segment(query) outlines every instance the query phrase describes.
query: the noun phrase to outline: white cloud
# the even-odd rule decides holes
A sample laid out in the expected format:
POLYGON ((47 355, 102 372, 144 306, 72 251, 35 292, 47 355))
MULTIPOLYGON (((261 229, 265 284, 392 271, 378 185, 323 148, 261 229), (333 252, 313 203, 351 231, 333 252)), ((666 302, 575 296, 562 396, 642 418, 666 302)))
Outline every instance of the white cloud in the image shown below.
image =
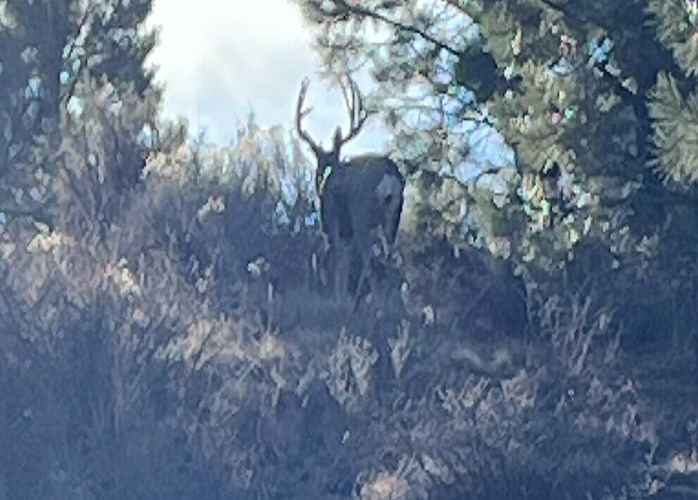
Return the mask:
MULTIPOLYGON (((209 139, 225 143, 234 135, 237 121, 245 119, 250 110, 254 111, 258 123, 263 126, 278 124, 292 126, 295 102, 301 80, 307 75, 314 79, 307 100, 314 110, 307 120, 308 130, 327 146, 333 129, 339 124, 346 126, 341 94, 336 89, 329 91, 317 77, 317 59, 310 49, 311 33, 304 26, 296 6, 288 0, 155 0, 151 22, 161 28, 160 44, 155 50, 150 60, 159 67, 157 79, 166 84, 165 107, 167 115, 186 115, 194 131, 206 127, 209 139)), ((368 123, 356 142, 345 149, 347 153, 365 150, 381 150, 387 135, 375 124, 368 123)))

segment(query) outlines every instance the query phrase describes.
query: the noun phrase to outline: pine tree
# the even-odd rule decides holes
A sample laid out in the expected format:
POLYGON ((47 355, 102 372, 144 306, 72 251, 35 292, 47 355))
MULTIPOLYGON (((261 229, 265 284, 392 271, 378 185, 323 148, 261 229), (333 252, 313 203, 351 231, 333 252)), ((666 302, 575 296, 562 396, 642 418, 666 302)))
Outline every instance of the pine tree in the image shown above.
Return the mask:
POLYGON ((663 119, 655 102, 676 121, 676 108, 691 107, 676 96, 680 89, 691 85, 690 61, 679 62, 693 52, 678 40, 688 40, 694 31, 687 28, 689 15, 681 0, 647 3, 638 0, 569 2, 447 0, 429 3, 369 1, 365 2, 300 0, 306 18, 317 27, 317 45, 330 71, 368 67, 379 86, 373 100, 395 131, 395 148, 413 169, 421 171, 430 191, 448 193, 455 178, 464 209, 476 222, 478 237, 492 244, 503 236, 519 261, 533 261, 547 268, 560 268, 585 240, 603 242, 617 266, 637 253, 633 247, 644 237, 653 235, 667 219, 666 205, 692 203, 682 195, 664 188, 657 173, 690 170, 690 138, 677 148, 666 140, 667 134, 676 124, 663 119), (469 173, 478 136, 491 124, 515 151, 515 173, 508 169, 512 164, 483 165, 469 173), (666 95, 664 79, 676 78, 674 101, 666 95), (684 21, 651 22, 660 14, 677 16, 684 21), (664 35, 654 30, 663 26, 673 31, 664 35), (653 160, 660 166, 656 171, 648 167, 653 160), (675 155, 684 155, 683 161, 676 163, 675 155), (687 71, 677 71, 677 60, 687 71))
POLYGON ((448 236, 454 245, 475 244, 513 260, 520 272, 561 277, 574 286, 590 278, 614 301, 622 300, 630 322, 652 317, 635 329, 654 329, 660 336, 669 329, 689 331, 697 318, 691 312, 698 305, 696 251, 698 247, 696 190, 698 146, 696 76, 698 65, 698 7, 693 0, 586 0, 571 2, 544 0, 477 0, 401 1, 297 0, 309 24, 315 28, 317 49, 329 71, 368 71, 379 85, 368 101, 379 111, 394 134, 394 155, 400 156, 419 188, 423 234, 448 236), (492 129, 502 135, 505 145, 483 159, 484 137, 492 137, 492 129))
POLYGON ((151 9, 152 0, 123 1, 119 0, 93 0, 86 2, 71 0, 29 2, 17 0, 0 1, 3 14, 0 24, 0 122, 3 132, 0 136, 0 209, 7 214, 37 214, 46 201, 34 193, 36 178, 50 171, 56 163, 52 157, 60 142, 58 136, 59 126, 76 87, 86 73, 89 78, 100 80, 105 77, 118 93, 127 93, 131 86, 141 97, 151 87, 152 72, 144 67, 144 61, 156 42, 156 33, 145 28, 144 22, 151 9))

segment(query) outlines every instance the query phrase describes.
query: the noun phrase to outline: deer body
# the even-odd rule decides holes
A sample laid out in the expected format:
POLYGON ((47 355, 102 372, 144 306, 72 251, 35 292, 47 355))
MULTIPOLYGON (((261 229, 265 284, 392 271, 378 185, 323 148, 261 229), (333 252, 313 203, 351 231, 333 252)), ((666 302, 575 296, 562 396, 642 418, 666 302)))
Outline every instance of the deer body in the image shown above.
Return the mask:
POLYGON ((334 283, 335 291, 351 291, 359 293, 362 272, 369 268, 373 245, 379 244, 381 249, 387 253, 395 243, 400 220, 403 202, 404 179, 400 173, 396 164, 388 158, 376 155, 363 155, 342 163, 327 175, 320 197, 320 211, 322 227, 329 241, 330 262, 334 269, 334 283))
POLYGON ((301 110, 308 84, 307 78, 302 85, 297 105, 296 122, 299 135, 312 149, 317 159, 316 188, 320 203, 320 215, 322 227, 329 244, 329 261, 335 295, 350 292, 356 295, 357 305, 363 283, 367 276, 376 244, 384 253, 388 253, 395 243, 402 210, 405 181, 395 162, 384 156, 372 154, 357 156, 345 161, 338 160, 341 147, 358 133, 366 118, 358 89, 349 78, 349 93, 343 85, 344 96, 350 117, 350 132, 344 137, 339 126, 336 130, 332 150, 328 151, 318 146, 301 126, 302 117, 309 112, 301 110))

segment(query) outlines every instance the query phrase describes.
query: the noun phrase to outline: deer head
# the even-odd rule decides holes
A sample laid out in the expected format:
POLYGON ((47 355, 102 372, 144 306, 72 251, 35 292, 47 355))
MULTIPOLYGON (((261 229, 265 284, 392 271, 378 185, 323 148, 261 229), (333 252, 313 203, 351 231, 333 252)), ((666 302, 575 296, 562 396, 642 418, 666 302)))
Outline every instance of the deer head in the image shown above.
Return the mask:
POLYGON ((329 241, 329 261, 333 277, 335 294, 355 291, 357 302, 362 290, 362 286, 369 272, 374 247, 378 246, 385 254, 390 251, 395 241, 401 215, 405 181, 396 164, 387 157, 371 154, 358 156, 340 162, 340 151, 343 145, 357 136, 367 117, 359 90, 351 78, 347 77, 347 83, 341 82, 344 100, 350 120, 349 132, 344 136, 340 126, 334 132, 332 150, 322 149, 302 127, 302 121, 311 109, 302 110, 309 83, 307 78, 302 81, 296 109, 296 127, 300 138, 310 146, 317 160, 315 183, 320 203, 320 213, 322 228, 329 241))
POLYGON ((310 80, 306 77, 302 82, 298 98, 296 112, 296 126, 299 137, 309 145, 317 159, 316 175, 315 179, 318 196, 321 196, 322 186, 326 177, 330 175, 332 169, 336 168, 340 163, 339 156, 341 147, 352 139, 358 134, 368 115, 363 106, 362 98, 354 81, 347 76, 348 85, 340 81, 344 100, 350 119, 350 131, 344 138, 340 125, 336 128, 333 138, 333 144, 332 149, 328 151, 319 146, 302 127, 302 119, 311 112, 313 108, 302 109, 310 80))

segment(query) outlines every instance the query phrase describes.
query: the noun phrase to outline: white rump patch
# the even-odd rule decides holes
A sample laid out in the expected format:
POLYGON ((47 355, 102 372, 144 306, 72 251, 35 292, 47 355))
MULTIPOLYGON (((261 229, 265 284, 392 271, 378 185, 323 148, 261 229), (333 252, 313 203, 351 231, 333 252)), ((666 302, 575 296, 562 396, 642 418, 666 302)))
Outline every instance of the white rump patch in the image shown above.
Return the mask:
POLYGON ((399 191, 400 187, 400 182, 393 176, 385 174, 376 188, 375 192, 381 200, 384 200, 392 195, 394 195, 399 191))

